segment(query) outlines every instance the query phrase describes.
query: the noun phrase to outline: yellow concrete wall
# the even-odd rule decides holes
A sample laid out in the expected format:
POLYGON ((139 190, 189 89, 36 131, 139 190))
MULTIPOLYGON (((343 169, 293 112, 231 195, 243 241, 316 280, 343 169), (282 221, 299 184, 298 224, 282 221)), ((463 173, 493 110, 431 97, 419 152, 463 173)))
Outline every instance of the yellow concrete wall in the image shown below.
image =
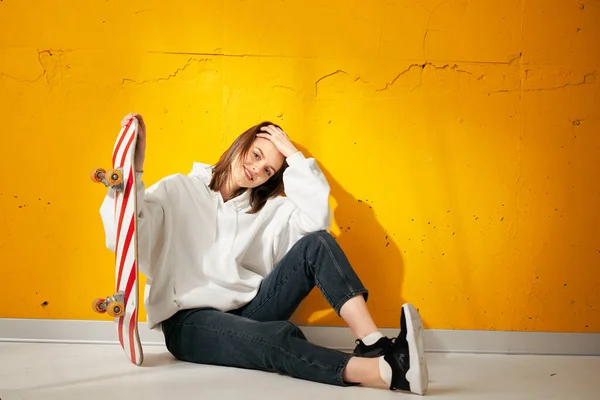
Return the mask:
MULTIPOLYGON (((107 165, 122 116, 133 111, 144 114, 148 125, 147 184, 176 172, 188 173, 193 161, 213 162, 239 132, 262 119, 277 120, 308 154, 318 159, 331 182, 336 215, 334 232, 371 292, 370 308, 380 327, 397 327, 400 303, 410 300, 421 309, 427 328, 576 332, 600 332, 600 167, 599 111, 600 2, 585 0, 487 0, 260 1, 32 1, 0 0, 0 101, 2 142, 0 148, 0 318, 104 319, 89 308, 94 297, 111 293, 113 282, 113 254, 106 249, 98 211, 105 189, 89 182, 90 169, 107 165)), ((294 318, 301 324, 342 325, 318 293, 313 293, 294 318)))

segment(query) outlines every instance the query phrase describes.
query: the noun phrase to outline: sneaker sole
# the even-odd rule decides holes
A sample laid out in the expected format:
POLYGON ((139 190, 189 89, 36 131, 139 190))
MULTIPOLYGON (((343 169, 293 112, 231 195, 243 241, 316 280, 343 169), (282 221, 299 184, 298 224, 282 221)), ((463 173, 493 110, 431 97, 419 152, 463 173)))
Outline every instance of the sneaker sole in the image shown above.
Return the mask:
POLYGON ((427 364, 424 351, 423 326, 422 321, 418 312, 414 306, 410 304, 404 304, 403 307, 406 317, 407 334, 406 338, 409 348, 410 366, 406 375, 406 379, 410 385, 411 392, 422 395, 427 391, 429 378, 427 364))

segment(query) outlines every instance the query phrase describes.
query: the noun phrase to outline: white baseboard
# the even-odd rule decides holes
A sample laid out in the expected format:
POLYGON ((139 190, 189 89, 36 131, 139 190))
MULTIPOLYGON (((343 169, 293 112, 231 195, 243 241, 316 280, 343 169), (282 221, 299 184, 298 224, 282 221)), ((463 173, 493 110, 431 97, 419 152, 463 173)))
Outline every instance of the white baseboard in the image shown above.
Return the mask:
MULTIPOLYGON (((600 333, 562 333, 450 330, 425 330, 425 347, 428 352, 491 353, 500 354, 587 355, 600 356, 600 333)), ((115 325, 110 321, 27 319, 0 319, 0 342, 28 342, 118 344, 115 325)), ((308 340, 318 345, 350 352, 354 347, 354 338, 350 330, 343 327, 300 326, 308 340)), ((140 334, 143 346, 164 345, 164 338, 160 332, 149 330, 146 323, 140 323, 140 334)), ((395 337, 399 331, 392 329, 382 329, 382 333, 390 337, 395 337)))

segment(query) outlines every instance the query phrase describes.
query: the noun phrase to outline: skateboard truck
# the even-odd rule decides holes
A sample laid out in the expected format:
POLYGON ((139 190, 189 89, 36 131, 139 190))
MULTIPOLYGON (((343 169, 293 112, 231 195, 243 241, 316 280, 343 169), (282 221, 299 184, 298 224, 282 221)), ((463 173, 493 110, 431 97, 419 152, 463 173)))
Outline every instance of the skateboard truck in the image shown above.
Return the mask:
POLYGON ((99 298, 95 299, 92 306, 94 311, 102 314, 106 312, 112 317, 116 318, 120 317, 124 314, 125 310, 124 303, 124 292, 120 291, 113 295, 105 298, 99 298))
POLYGON ((93 182, 99 183, 103 183, 107 187, 111 187, 117 190, 123 190, 123 173, 121 168, 117 168, 111 169, 107 172, 104 168, 97 168, 92 171, 90 176, 93 182))

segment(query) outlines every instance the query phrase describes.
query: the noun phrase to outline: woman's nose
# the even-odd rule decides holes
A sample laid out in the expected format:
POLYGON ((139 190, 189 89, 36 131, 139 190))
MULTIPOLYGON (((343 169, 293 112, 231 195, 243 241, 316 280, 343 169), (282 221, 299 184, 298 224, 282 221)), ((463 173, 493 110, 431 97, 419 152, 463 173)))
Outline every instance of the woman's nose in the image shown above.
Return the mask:
POLYGON ((255 173, 258 173, 262 168, 263 161, 259 161, 255 163, 254 163, 252 168, 255 173))

